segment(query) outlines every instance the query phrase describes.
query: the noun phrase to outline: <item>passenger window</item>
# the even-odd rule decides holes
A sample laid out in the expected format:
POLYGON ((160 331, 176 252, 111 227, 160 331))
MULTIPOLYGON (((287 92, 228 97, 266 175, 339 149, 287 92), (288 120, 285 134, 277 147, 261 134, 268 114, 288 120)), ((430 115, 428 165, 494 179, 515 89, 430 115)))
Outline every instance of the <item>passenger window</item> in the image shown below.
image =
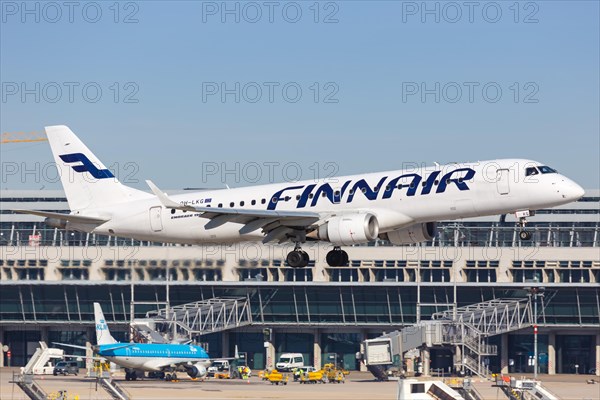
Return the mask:
POLYGON ((245 203, 246 202, 242 201, 240 203, 240 207, 243 207, 245 203))
POLYGON ((251 205, 256 205, 256 200, 252 200, 251 203, 251 205))
POLYGON ((526 176, 538 175, 537 174, 539 173, 537 169, 538 168, 532 167, 528 167, 526 170, 526 176))

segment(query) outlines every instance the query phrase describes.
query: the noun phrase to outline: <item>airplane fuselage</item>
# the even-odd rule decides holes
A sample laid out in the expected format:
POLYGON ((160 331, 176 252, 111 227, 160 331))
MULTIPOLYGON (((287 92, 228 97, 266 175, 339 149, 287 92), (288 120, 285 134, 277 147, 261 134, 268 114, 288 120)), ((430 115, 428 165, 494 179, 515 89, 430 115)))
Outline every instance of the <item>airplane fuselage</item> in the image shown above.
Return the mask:
MULTIPOLYGON (((400 170, 307 181, 282 183, 240 188, 184 193, 170 197, 180 204, 224 209, 231 208, 254 210, 309 211, 325 214, 369 212, 375 214, 379 223, 379 232, 384 233, 419 223, 500 214, 551 207, 571 202, 581 191, 578 185, 561 174, 553 173, 525 176, 526 167, 541 166, 538 162, 520 159, 496 160, 400 170)), ((147 198, 113 205, 108 208, 86 210, 86 214, 110 218, 108 222, 99 226, 72 225, 73 229, 136 239, 191 244, 263 240, 264 234, 258 229, 248 233, 239 233, 243 223, 237 223, 235 219, 215 227, 206 227, 208 220, 199 213, 165 208, 154 195, 147 198)))
POLYGON ((193 345, 171 344, 133 343, 129 346, 123 343, 99 345, 98 354, 102 357, 123 367, 136 370, 153 371, 159 372, 164 370, 164 366, 184 364, 195 365, 199 364, 207 368, 210 364, 209 356, 202 347, 193 345))

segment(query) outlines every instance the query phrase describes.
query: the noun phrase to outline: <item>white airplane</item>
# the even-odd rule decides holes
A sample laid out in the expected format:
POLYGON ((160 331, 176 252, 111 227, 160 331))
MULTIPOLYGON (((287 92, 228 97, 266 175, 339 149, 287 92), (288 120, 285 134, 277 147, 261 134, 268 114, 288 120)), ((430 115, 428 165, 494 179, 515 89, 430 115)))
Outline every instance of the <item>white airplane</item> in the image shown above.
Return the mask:
POLYGON ((273 184, 242 188, 204 191, 167 196, 150 181, 146 181, 153 194, 131 188, 120 183, 109 169, 65 126, 45 127, 71 212, 67 214, 39 211, 17 210, 44 217, 49 225, 65 229, 144 240, 187 244, 228 243, 241 241, 294 242, 296 248, 287 255, 287 264, 292 267, 306 267, 310 256, 299 247, 306 241, 319 240, 331 243, 333 247, 325 259, 330 266, 342 266, 348 264, 348 255, 340 247, 370 242, 380 238, 397 245, 416 243, 433 239, 436 232, 436 221, 488 215, 515 213, 521 227, 520 239, 529 240, 532 234, 525 230, 526 220, 536 209, 552 207, 575 201, 584 195, 584 190, 576 183, 549 167, 535 161, 520 159, 503 159, 364 174, 320 180, 273 184))
MULTIPOLYGON (((125 380, 137 380, 139 371, 146 371, 153 372, 168 381, 177 379, 176 370, 184 370, 192 378, 200 378, 206 376, 208 367, 211 363, 209 356, 205 350, 200 346, 184 344, 133 343, 117 342, 111 335, 100 305, 94 302, 95 325, 97 344, 93 349, 98 356, 114 363, 126 369, 125 380)), ((87 347, 61 343, 54 343, 59 345, 83 349, 87 347)))

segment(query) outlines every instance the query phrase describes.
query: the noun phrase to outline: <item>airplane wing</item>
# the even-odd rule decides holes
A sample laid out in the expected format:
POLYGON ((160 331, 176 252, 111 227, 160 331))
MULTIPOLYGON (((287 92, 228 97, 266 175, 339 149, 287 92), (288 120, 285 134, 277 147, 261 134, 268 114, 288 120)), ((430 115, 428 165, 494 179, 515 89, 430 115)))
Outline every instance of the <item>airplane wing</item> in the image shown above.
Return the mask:
POLYGON ((265 236, 263 243, 274 241, 282 243, 299 234, 303 235, 320 220, 324 217, 318 213, 307 211, 258 210, 254 209, 228 208, 200 207, 179 204, 171 199, 149 180, 145 181, 152 191, 158 198, 164 207, 168 208, 201 213, 201 217, 209 219, 204 229, 213 229, 228 222, 235 222, 243 225, 240 229, 240 234, 247 234, 261 228, 265 236))
POLYGON ((101 224, 106 222, 110 219, 105 219, 99 218, 82 216, 80 215, 51 212, 31 210, 15 209, 14 212, 25 214, 29 214, 43 217, 52 218, 68 221, 75 223, 101 224))

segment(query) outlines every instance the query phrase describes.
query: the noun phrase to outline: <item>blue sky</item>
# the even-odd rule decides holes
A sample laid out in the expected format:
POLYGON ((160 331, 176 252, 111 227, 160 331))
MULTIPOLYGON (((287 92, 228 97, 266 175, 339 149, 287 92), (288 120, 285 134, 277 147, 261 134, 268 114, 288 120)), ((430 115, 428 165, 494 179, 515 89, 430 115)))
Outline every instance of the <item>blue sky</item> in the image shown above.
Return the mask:
MULTIPOLYGON (((272 16, 264 2, 226 2, 231 14, 223 11, 223 2, 178 1, 119 2, 117 16, 114 2, 77 2, 73 10, 56 9, 39 2, 26 2, 32 14, 22 8, 24 3, 1 1, 0 61, 2 88, 0 131, 41 131, 45 125, 68 124, 106 165, 115 166, 121 179, 141 189, 149 177, 164 188, 237 186, 297 177, 299 168, 304 179, 335 173, 339 175, 401 168, 404 162, 428 163, 520 157, 535 159, 553 166, 587 188, 600 188, 599 65, 599 2, 589 1, 492 2, 476 2, 471 10, 461 2, 427 2, 430 13, 423 12, 423 2, 379 1, 305 2, 272 2, 272 16), (222 88, 230 90, 222 99, 222 88)), ((2 145, 2 189, 59 188, 44 167, 52 160, 47 143, 2 145)))

